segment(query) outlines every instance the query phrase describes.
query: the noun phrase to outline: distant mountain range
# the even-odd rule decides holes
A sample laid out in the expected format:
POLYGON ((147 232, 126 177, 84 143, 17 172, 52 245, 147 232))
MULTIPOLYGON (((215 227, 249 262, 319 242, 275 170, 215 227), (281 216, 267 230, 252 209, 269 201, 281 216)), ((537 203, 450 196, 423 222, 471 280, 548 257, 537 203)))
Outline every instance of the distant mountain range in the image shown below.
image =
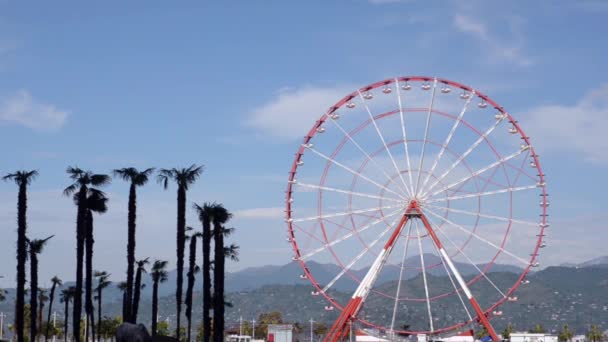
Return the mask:
POLYGON ((584 262, 580 263, 565 263, 560 266, 569 267, 593 267, 608 268, 608 256, 600 256, 584 262))

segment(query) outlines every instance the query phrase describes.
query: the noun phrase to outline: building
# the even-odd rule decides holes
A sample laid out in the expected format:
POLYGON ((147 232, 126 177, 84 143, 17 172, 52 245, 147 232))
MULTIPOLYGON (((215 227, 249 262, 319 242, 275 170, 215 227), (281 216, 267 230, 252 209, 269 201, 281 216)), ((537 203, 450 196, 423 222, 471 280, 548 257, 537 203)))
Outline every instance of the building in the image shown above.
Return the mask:
POLYGON ((291 324, 269 324, 268 329, 267 342, 292 342, 293 338, 292 334, 293 328, 291 324))
POLYGON ((536 333, 518 332, 514 332, 510 334, 510 341, 513 342, 558 342, 558 336, 554 335, 542 333, 536 333))

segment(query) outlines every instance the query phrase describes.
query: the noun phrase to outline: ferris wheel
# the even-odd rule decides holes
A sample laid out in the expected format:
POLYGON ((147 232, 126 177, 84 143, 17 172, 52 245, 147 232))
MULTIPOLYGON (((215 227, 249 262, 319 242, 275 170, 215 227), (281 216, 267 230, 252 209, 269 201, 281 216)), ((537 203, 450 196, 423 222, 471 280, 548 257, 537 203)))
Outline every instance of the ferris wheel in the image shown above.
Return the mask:
POLYGON ((377 329, 384 334, 438 334, 477 323, 482 324, 495 342, 498 338, 489 320, 503 313, 496 308, 504 302, 517 300, 515 292, 519 286, 529 283, 525 276, 538 265, 539 251, 543 249, 549 202, 539 158, 518 121, 497 103, 476 89, 450 80, 420 76, 388 79, 360 88, 342 98, 316 121, 298 148, 290 170, 286 193, 286 220, 288 227, 288 241, 294 249, 293 260, 299 263, 303 271, 299 277, 312 283, 311 296, 323 296, 328 302, 326 309, 340 314, 324 340, 338 341, 347 337, 354 324, 363 328, 377 329))

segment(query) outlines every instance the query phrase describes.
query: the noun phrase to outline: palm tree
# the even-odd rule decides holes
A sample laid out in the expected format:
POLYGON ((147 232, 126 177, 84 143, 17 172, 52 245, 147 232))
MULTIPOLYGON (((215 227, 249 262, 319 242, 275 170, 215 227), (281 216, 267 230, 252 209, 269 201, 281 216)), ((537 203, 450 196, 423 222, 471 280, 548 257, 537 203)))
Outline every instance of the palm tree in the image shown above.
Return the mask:
POLYGON ((127 304, 128 304, 126 300, 126 291, 127 285, 126 281, 122 281, 117 284, 117 288, 122 292, 122 321, 125 322, 125 318, 127 313, 127 304))
POLYGON ((45 334, 45 342, 48 338, 50 325, 47 323, 50 322, 53 303, 54 299, 55 291, 57 286, 62 286, 62 281, 58 276, 54 276, 51 280, 52 284, 50 292, 50 298, 48 312, 47 318, 47 322, 45 334))
POLYGON ((48 240, 54 236, 50 236, 45 239, 38 239, 30 240, 26 238, 26 240, 29 246, 30 268, 30 337, 30 341, 35 341, 37 333, 37 324, 38 302, 38 255, 42 252, 44 247, 48 240))
POLYGON ((219 342, 223 342, 224 322, 224 285, 225 263, 225 254, 224 237, 230 234, 234 230, 225 228, 224 224, 230 220, 232 214, 220 204, 214 204, 211 210, 211 216, 213 224, 214 250, 214 303, 213 307, 214 317, 214 341, 219 342))
POLYGON ((211 225, 211 209, 216 204, 211 204, 205 203, 202 207, 195 203, 193 206, 197 213, 203 229, 202 236, 202 245, 203 259, 202 263, 203 275, 203 342, 210 342, 211 330, 211 319, 210 315, 211 303, 211 263, 210 256, 212 232, 211 225))
POLYGON ((157 331, 158 299, 158 289, 159 283, 163 283, 167 281, 168 275, 166 269, 168 261, 159 260, 155 260, 152 266, 151 272, 151 276, 153 281, 152 316, 152 336, 156 335, 157 331))
POLYGON ((5 175, 2 179, 6 181, 10 180, 14 181, 19 188, 17 208, 18 212, 17 217, 18 224, 17 233, 17 282, 16 291, 15 314, 15 326, 17 333, 17 342, 24 342, 24 317, 25 295, 26 269, 27 249, 26 239, 27 221, 27 186, 37 177, 38 172, 34 170, 30 171, 21 170, 5 175))
POLYGON ((101 174, 94 174, 90 171, 85 171, 76 167, 68 167, 66 171, 73 183, 64 189, 64 195, 70 195, 76 193, 76 197, 83 200, 77 201, 76 243, 76 288, 74 297, 73 314, 72 321, 73 319, 73 336, 76 342, 80 342, 80 321, 82 305, 83 267, 85 240, 87 224, 87 214, 86 199, 90 186, 102 186, 110 183, 110 176, 101 174))
MULTIPOLYGON (((192 306, 193 298, 193 289, 195 281, 195 275, 200 269, 196 264, 196 244, 197 238, 201 236, 201 233, 194 233, 188 238, 190 239, 189 250, 189 266, 187 276, 188 280, 186 296, 185 302, 186 306, 186 317, 188 321, 187 324, 187 341, 191 341, 192 306)), ((192 230, 193 228, 188 227, 188 230, 192 230)))
POLYGON ((177 235, 176 239, 177 243, 176 251, 177 257, 177 280, 176 295, 177 317, 177 338, 180 339, 182 293, 185 240, 186 218, 186 202, 187 204, 186 194, 189 186, 195 182, 201 174, 203 170, 203 166, 198 166, 194 164, 187 168, 175 169, 161 169, 157 177, 157 181, 167 190, 169 179, 178 184, 177 197, 177 235))
POLYGON ((135 322, 137 322, 138 311, 140 299, 141 289, 146 285, 142 285, 141 281, 142 273, 147 273, 145 267, 149 262, 149 257, 141 260, 136 261, 137 266, 135 278, 134 288, 134 292, 133 305, 131 315, 135 322))
MULTIPOLYGON (((85 330, 85 336, 89 337, 89 326, 93 339, 95 336, 95 325, 93 301, 93 265, 94 225, 93 213, 104 214, 108 209, 107 205, 108 199, 105 194, 101 191, 90 187, 87 192, 86 203, 86 214, 85 223, 86 227, 85 238, 85 246, 86 258, 85 267, 86 271, 85 278, 85 310, 88 324, 85 330)), ((77 196, 74 199, 77 206, 79 200, 77 196)))
MULTIPOLYGON (((137 200, 136 187, 145 185, 148 181, 150 176, 154 170, 154 168, 149 168, 141 172, 133 167, 117 169, 113 171, 114 176, 130 182, 130 187, 128 205, 128 231, 127 254, 127 283, 126 296, 128 305, 127 308, 127 316, 130 316, 132 308, 133 286, 136 240, 136 210, 137 200)), ((127 317, 126 322, 135 323, 134 317, 127 317)))
POLYGON ((64 342, 67 342, 68 332, 69 307, 69 303, 73 298, 76 292, 76 290, 74 286, 72 286, 68 288, 61 291, 61 295, 60 300, 65 304, 64 313, 64 342))
MULTIPOLYGON (((95 298, 98 302, 98 321, 101 322, 102 316, 102 293, 103 289, 107 288, 112 282, 108 280, 110 274, 104 271, 94 271, 94 277, 98 278, 98 283, 95 289, 97 293, 95 298)), ((98 342, 101 338, 99 328, 97 334, 98 342)))
MULTIPOLYGON (((39 307, 37 315, 37 327, 42 330, 43 324, 42 318, 43 316, 45 302, 50 298, 46 295, 46 290, 39 287, 38 292, 38 307, 39 307)), ((39 333, 38 331, 37 334, 39 333)))

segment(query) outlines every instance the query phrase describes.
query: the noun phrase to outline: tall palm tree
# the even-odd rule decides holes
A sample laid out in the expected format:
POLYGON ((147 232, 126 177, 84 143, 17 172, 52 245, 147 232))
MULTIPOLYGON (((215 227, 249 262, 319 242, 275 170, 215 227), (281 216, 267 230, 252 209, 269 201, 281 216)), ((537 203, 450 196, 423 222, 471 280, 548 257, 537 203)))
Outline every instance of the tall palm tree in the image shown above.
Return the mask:
POLYGON ((73 321, 73 337, 76 342, 80 342, 80 323, 82 304, 83 270, 83 266, 85 239, 87 229, 87 214, 86 199, 90 187, 95 186, 102 186, 110 183, 110 176, 101 174, 94 174, 90 171, 85 171, 76 167, 68 167, 66 171, 73 183, 64 189, 64 195, 76 194, 77 198, 82 199, 77 202, 76 239, 76 292, 74 296, 73 315, 72 319, 73 321))
POLYGON ((70 287, 61 291, 61 295, 60 299, 64 304, 65 305, 64 310, 64 342, 68 342, 68 332, 69 310, 69 303, 73 298, 75 294, 76 290, 74 286, 70 286, 70 287))
POLYGON ((125 318, 127 313, 127 304, 129 304, 126 300, 126 291, 127 285, 126 281, 122 281, 117 284, 117 288, 122 292, 122 321, 125 322, 125 318))
POLYGON ((211 305, 211 263, 210 256, 212 235, 211 220, 211 215, 212 209, 215 204, 211 204, 205 203, 202 207, 195 203, 193 206, 198 215, 203 228, 202 237, 202 245, 203 259, 202 263, 203 275, 203 342, 210 342, 211 330, 211 319, 210 315, 211 305))
MULTIPOLYGON (((102 293, 103 289, 107 288, 112 282, 108 280, 110 274, 104 271, 94 271, 94 277, 98 278, 98 283, 95 289, 97 293, 95 298, 98 302, 98 321, 101 322, 102 316, 102 293)), ((99 328, 97 334, 98 342, 101 338, 99 328)))
POLYGON ((50 236, 45 239, 38 239, 30 240, 26 238, 26 240, 29 246, 30 268, 30 337, 30 341, 35 341, 37 333, 38 296, 38 255, 42 252, 45 245, 53 236, 50 236))
MULTIPOLYGON (((200 269, 196 264, 196 244, 197 240, 201 235, 201 233, 192 233, 189 238, 190 239, 189 248, 189 265, 187 275, 187 281, 188 279, 187 287, 185 303, 186 305, 187 331, 187 341, 191 341, 192 313, 193 291, 195 280, 195 275, 200 269)), ((189 231, 193 229, 189 227, 189 231)))
MULTIPOLYGON (((93 299, 93 256, 94 234, 94 222, 93 213, 104 214, 108 209, 107 205, 108 199, 103 192, 94 188, 89 188, 87 192, 86 202, 85 235, 85 253, 86 251, 85 266, 86 271, 85 278, 85 311, 87 319, 87 322, 90 322, 85 330, 85 336, 89 337, 89 327, 91 332, 91 336, 95 338, 95 325, 93 299)), ((78 204, 79 198, 76 195, 74 199, 77 206, 78 204)))
POLYGON ((141 281, 142 273, 147 273, 145 267, 149 262, 149 257, 141 260, 135 261, 137 266, 134 285, 134 292, 133 305, 131 315, 135 322, 137 322, 138 310, 139 307, 141 290, 144 286, 141 281))
POLYGON ((176 292, 177 320, 176 337, 180 340, 181 314, 184 258, 186 221, 186 205, 187 201, 186 196, 187 191, 192 184, 199 178, 203 170, 203 166, 198 166, 194 164, 187 168, 175 169, 161 169, 157 177, 157 181, 166 189, 170 180, 178 184, 177 195, 177 232, 176 237, 177 245, 176 249, 177 259, 177 283, 176 292))
MULTIPOLYGON (((37 327, 42 330, 43 325, 42 316, 43 318, 44 307, 49 298, 46 293, 46 289, 40 288, 38 290, 38 307, 39 307, 37 315, 37 327)), ((37 336, 39 334, 38 330, 37 332, 37 336)))
POLYGON ((16 291, 15 312, 15 326, 17 333, 17 342, 24 342, 24 317, 25 295, 26 270, 27 248, 26 238, 27 222, 27 188, 37 176, 38 172, 34 170, 30 171, 21 170, 5 175, 2 179, 6 181, 13 180, 19 188, 17 207, 17 221, 18 225, 17 230, 17 273, 16 277, 17 281, 16 291))
POLYGON ((52 284, 50 292, 49 308, 48 309, 47 321, 45 335, 45 341, 48 339, 49 333, 50 324, 47 323, 50 322, 52 309, 55 293, 56 287, 58 286, 62 286, 62 281, 58 276, 54 276, 51 280, 52 284))
MULTIPOLYGON (((136 210, 137 200, 136 187, 145 185, 148 181, 150 176, 154 170, 154 168, 149 168, 143 171, 140 171, 132 167, 117 169, 113 171, 114 176, 130 182, 129 198, 128 203, 128 231, 127 254, 127 283, 126 296, 128 305, 127 308, 127 316, 130 316, 132 308, 133 287, 136 241, 136 210)), ((135 324, 135 320, 132 317, 128 317, 127 321, 135 324)))
POLYGON ((213 323, 214 335, 214 341, 219 342, 223 342, 224 324, 224 285, 225 263, 225 254, 224 237, 230 234, 234 230, 223 227, 229 221, 232 215, 229 211, 220 204, 212 205, 211 214, 213 225, 214 249, 214 303, 213 307, 214 317, 213 323))
POLYGON ((157 331, 158 299, 158 289, 159 283, 165 283, 168 279, 168 273, 166 270, 167 264, 168 266, 168 261, 159 260, 155 260, 152 266, 151 272, 150 274, 152 278, 153 282, 152 305, 152 336, 156 335, 157 331))

